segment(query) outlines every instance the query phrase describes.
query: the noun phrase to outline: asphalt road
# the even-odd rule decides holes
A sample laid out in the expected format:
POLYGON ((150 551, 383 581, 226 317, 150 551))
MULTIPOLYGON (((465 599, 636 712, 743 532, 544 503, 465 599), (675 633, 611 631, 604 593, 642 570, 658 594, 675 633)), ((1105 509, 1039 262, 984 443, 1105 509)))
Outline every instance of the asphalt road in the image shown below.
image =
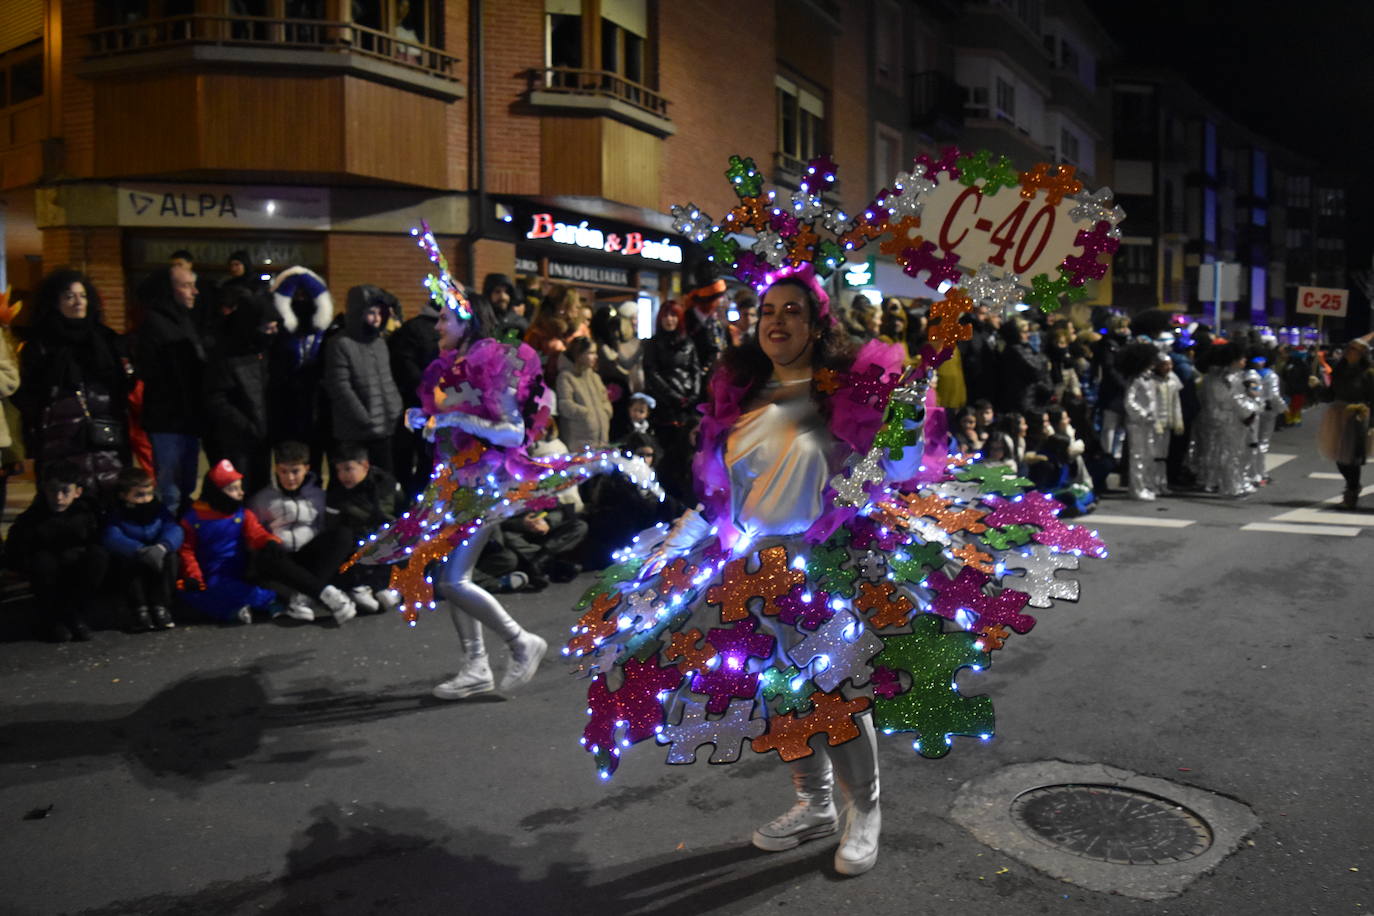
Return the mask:
MULTIPOLYGON (((1193 497, 1142 504, 1109 498, 1095 523, 1112 548, 1111 560, 1083 562, 1084 601, 1043 612, 1033 633, 1012 640, 985 674, 960 677, 966 693, 987 692, 997 701, 997 738, 986 744, 961 740, 942 761, 922 760, 897 738, 882 741, 884 851, 874 872, 848 881, 833 874, 831 843, 770 856, 747 845, 748 832, 789 805, 787 772, 772 754, 725 766, 666 767, 656 746, 636 746, 611 782, 602 783, 579 743, 585 687, 552 661, 520 695, 445 705, 427 693, 457 662, 452 626, 436 615, 410 630, 392 618, 360 618, 347 625, 187 626, 141 637, 101 630, 91 644, 0 643, 0 863, 0 912, 121 914, 760 913, 1123 914, 1346 914, 1374 909, 1374 831, 1370 826, 1371 652, 1374 640, 1368 593, 1371 535, 1360 525, 1332 526, 1358 535, 1313 534, 1332 511, 1301 512, 1340 491, 1311 447, 1311 416, 1305 429, 1280 431, 1274 452, 1295 456, 1274 470, 1274 484, 1242 502, 1193 497), (1261 825, 1238 850, 1172 900, 1146 902, 1060 882, 975 839, 949 816, 961 784, 1013 764, 1051 760, 1105 764, 1226 796, 1251 807, 1261 825), (1191 523, 1178 529, 1108 521, 1111 516, 1191 523), (1299 531, 1241 530, 1247 523, 1276 524, 1299 531)), ((565 634, 583 580, 507 600, 512 613, 553 642, 565 634)), ((1374 527, 1373 494, 1368 515, 1342 517, 1374 527)))

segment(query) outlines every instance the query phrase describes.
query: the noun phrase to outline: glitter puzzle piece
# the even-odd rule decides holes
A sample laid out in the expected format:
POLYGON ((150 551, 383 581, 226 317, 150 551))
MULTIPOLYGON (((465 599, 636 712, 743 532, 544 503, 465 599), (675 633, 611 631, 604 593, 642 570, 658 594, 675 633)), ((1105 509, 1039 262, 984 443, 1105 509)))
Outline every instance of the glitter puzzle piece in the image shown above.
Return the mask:
POLYGON ((1029 543, 1034 532, 1034 527, 1023 525, 1011 525, 1004 528, 998 528, 987 531, 982 536, 985 543, 996 550, 1007 550, 1014 546, 1019 546, 1029 543))
POLYGON ((1018 633, 1024 634, 1034 627, 1037 618, 1021 613, 1029 597, 1023 592, 1007 588, 992 596, 985 596, 979 600, 974 609, 977 614, 977 627, 1004 626, 1018 633))
POLYGON ((935 493, 927 491, 904 498, 906 505, 912 517, 927 517, 933 519, 942 530, 950 534, 962 531, 977 534, 986 530, 986 525, 980 520, 988 513, 971 507, 954 507, 935 493))
POLYGON ((878 581, 887 578, 887 562, 883 554, 870 550, 862 557, 858 559, 856 565, 862 578, 868 581, 878 581))
POLYGON ((915 248, 908 248, 903 251, 903 273, 915 279, 922 271, 927 273, 926 285, 937 288, 942 281, 957 282, 962 275, 958 267, 959 255, 948 251, 943 258, 935 258, 936 245, 928 239, 915 248))
POLYGON ((875 219, 871 220, 866 218, 858 221, 846 232, 838 237, 839 244, 845 248, 851 250, 863 247, 869 240, 882 237, 886 233, 888 225, 884 215, 875 213, 875 219))
POLYGON ((768 732, 750 742, 754 751, 762 753, 774 749, 785 762, 809 756, 814 752, 808 742, 814 734, 826 733, 829 745, 836 746, 859 736, 860 730, 853 718, 873 705, 869 698, 861 696, 850 700, 818 690, 809 697, 815 708, 804 717, 793 714, 777 715, 770 718, 768 732))
POLYGON ((760 674, 761 694, 765 702, 776 699, 775 710, 779 713, 795 712, 800 714, 808 711, 813 707, 810 698, 817 689, 813 681, 805 677, 799 669, 793 666, 783 669, 771 667, 760 674))
POLYGON ((694 579, 700 570, 698 566, 689 566, 685 558, 679 557, 662 569, 659 574, 659 590, 666 596, 681 596, 685 597, 695 590, 694 579))
POLYGON ((798 223, 794 233, 789 237, 788 252, 788 263, 793 267, 797 267, 811 259, 816 245, 819 241, 819 237, 807 223, 798 223))
POLYGON ((888 448, 890 459, 902 460, 905 448, 915 446, 919 438, 919 422, 923 417, 923 409, 917 405, 895 400, 889 400, 885 413, 884 421, 874 439, 873 448, 888 448))
POLYGON ((1005 627, 997 624, 979 625, 975 630, 979 637, 974 646, 988 652, 1001 649, 1004 645, 1011 632, 1005 627))
POLYGON ((1082 527, 1064 524, 1057 516, 1064 506, 1047 494, 1033 490, 1013 500, 999 502, 996 508, 985 518, 988 524, 1000 527, 1008 525, 1032 525, 1040 529, 1033 534, 1035 542, 1056 547, 1064 551, 1084 553, 1096 557, 1106 557, 1106 546, 1093 531, 1082 527))
POLYGON ((995 571, 994 558, 990 555, 980 550, 975 543, 970 542, 951 550, 952 555, 962 561, 965 565, 987 574, 991 574, 995 571))
POLYGON ((923 543, 906 546, 901 552, 892 555, 888 561, 890 573, 896 581, 910 585, 921 585, 929 571, 942 569, 946 561, 942 545, 937 542, 923 543))
POLYGON ((1121 234, 1118 226, 1126 217, 1125 211, 1119 206, 1113 206, 1114 195, 1110 188, 1104 187, 1094 192, 1083 191, 1071 197, 1076 203, 1069 211, 1068 216, 1072 221, 1093 223, 1106 222, 1109 226, 1108 235, 1115 239, 1120 239, 1121 234))
POLYGON ((703 638, 703 633, 698 629, 694 628, 687 631, 673 634, 669 646, 662 651, 663 658, 668 661, 675 661, 679 670, 685 675, 707 670, 711 661, 717 657, 717 649, 708 643, 703 646, 698 645, 703 638))
POLYGON ((817 275, 823 278, 829 277, 845 259, 844 250, 835 242, 828 239, 821 241, 816 248, 815 258, 813 262, 817 275))
POLYGON ((1081 286, 1089 279, 1101 279, 1106 274, 1107 264, 1096 259, 1099 254, 1114 255, 1121 243, 1111 236, 1112 225, 1105 221, 1100 221, 1090 230, 1080 230, 1075 236, 1075 244, 1082 247, 1082 255, 1072 255, 1064 259, 1063 267, 1071 276, 1070 282, 1074 286, 1081 286))
POLYGON ((1005 496, 1015 496, 1033 485, 1030 480, 1017 476, 1013 470, 1004 467, 981 464, 972 464, 955 473, 956 480, 965 482, 976 481, 981 494, 999 494, 1005 496))
POLYGON ((821 194, 832 187, 835 181, 838 166, 828 154, 812 158, 807 164, 806 170, 798 183, 801 190, 807 194, 816 195, 821 194))
POLYGON ((980 484, 976 481, 942 481, 932 485, 931 490, 941 497, 952 502, 961 503, 966 503, 977 499, 982 492, 980 484))
POLYGON ((1088 294, 1086 289, 1074 284, 1072 278, 1062 264, 1058 267, 1059 277, 1052 281, 1047 274, 1039 274, 1032 278, 1031 284, 1032 288, 1031 292, 1025 295, 1025 302, 1036 305, 1044 313, 1056 312, 1061 306, 1061 297, 1065 297, 1071 302, 1086 298, 1088 294))
POLYGON ((871 674, 870 659, 883 648, 883 641, 866 628, 862 620, 847 610, 838 612, 815 632, 808 635, 787 653, 793 662, 804 669, 815 660, 817 670, 811 677, 822 690, 833 691, 847 678, 855 686, 866 684, 871 674))
POLYGON ((973 302, 964 289, 956 288, 947 289, 944 299, 932 305, 930 311, 931 323, 928 330, 928 337, 932 345, 941 350, 952 348, 959 342, 972 339, 972 325, 962 321, 962 317, 972 311, 973 302))
POLYGON ((605 639, 615 634, 619 628, 617 610, 621 603, 621 594, 617 592, 604 592, 596 596, 588 610, 582 615, 574 629, 575 635, 567 644, 569 650, 579 656, 591 651, 605 639))
POLYGON ((879 243, 879 249, 882 254, 896 257, 909 248, 913 250, 917 249, 925 240, 918 232, 921 226, 921 220, 915 216, 908 216, 895 223, 890 222, 888 234, 879 243))
POLYGON ((882 483, 886 478, 877 454, 871 453, 866 455, 851 467, 832 477, 828 485, 835 491, 835 504, 844 507, 862 506, 870 500, 869 490, 871 486, 882 483))
POLYGON ((935 180, 940 172, 946 173, 950 179, 957 179, 961 176, 957 163, 961 153, 956 145, 942 148, 940 160, 933 160, 927 153, 922 153, 915 157, 914 161, 915 167, 914 172, 922 177, 935 180))
POLYGON ((955 622, 967 630, 975 623, 978 606, 985 597, 983 587, 990 581, 989 576, 971 567, 964 566, 953 579, 940 571, 932 572, 923 584, 934 593, 935 597, 925 609, 930 614, 940 616, 955 622))
POLYGON ((768 227, 771 216, 771 212, 767 203, 762 197, 750 196, 741 199, 739 203, 727 212, 722 224, 723 228, 730 232, 741 233, 764 230, 768 227))
POLYGON ((764 181, 763 177, 758 171, 755 161, 751 158, 732 155, 729 160, 729 166, 725 173, 736 193, 741 198, 755 197, 761 193, 764 181))
POLYGON ((793 586, 805 584, 806 574, 789 566, 786 548, 779 545, 759 551, 751 557, 740 557, 729 562, 724 569, 721 583, 707 588, 706 599, 708 604, 721 606, 720 615, 722 622, 729 623, 749 617, 749 604, 756 599, 761 599, 763 614, 773 616, 779 614, 778 599, 789 592, 793 586), (749 560, 756 558, 759 565, 756 571, 748 571, 749 560))
POLYGON ((588 710, 591 718, 584 730, 582 742, 594 756, 604 775, 609 776, 618 766, 620 749, 653 736, 664 722, 664 712, 659 696, 666 691, 676 690, 684 678, 676 667, 661 668, 652 662, 643 662, 631 659, 622 666, 624 680, 619 689, 612 691, 608 688, 605 673, 595 677, 588 689, 588 710), (616 735, 623 728, 623 736, 616 735))
POLYGON ((1062 164, 1057 167, 1053 175, 1049 173, 1051 166, 1047 163, 1038 163, 1029 170, 1020 174, 1021 196, 1028 200, 1034 199, 1040 189, 1046 192, 1045 202, 1054 207, 1058 207, 1066 195, 1073 195, 1083 190, 1083 183, 1075 178, 1076 166, 1062 164))
POLYGON ((896 696, 875 698, 874 726, 886 733, 897 731, 917 733, 920 737, 913 745, 923 757, 936 758, 947 755, 954 735, 991 737, 995 723, 991 699, 985 696, 966 697, 959 692, 955 679, 958 671, 966 666, 980 671, 990 664, 990 656, 976 647, 978 636, 964 632, 944 633, 941 618, 928 614, 917 615, 912 633, 887 637, 884 650, 875 659, 876 664, 907 672, 911 679, 910 688, 896 696))
POLYGON ((813 547, 806 563, 806 571, 802 581, 809 580, 825 591, 833 595, 840 595, 847 598, 854 596, 854 582, 857 577, 857 570, 843 568, 851 556, 841 542, 836 542, 833 538, 824 544, 813 547))
POLYGON ((870 628, 877 630, 903 626, 914 608, 912 601, 904 594, 898 592, 896 585, 889 581, 872 582, 864 581, 859 584, 859 594, 853 601, 853 606, 856 610, 869 615, 867 621, 870 628))
POLYGON ((1046 545, 1036 545, 1027 550, 1009 553, 1002 560, 1005 573, 1003 581, 1004 585, 1012 585, 1008 580, 1014 578, 1016 587, 1028 594, 1030 606, 1040 608, 1052 608, 1054 598, 1077 602, 1079 600, 1080 586, 1077 580, 1056 577, 1057 570, 1077 570, 1080 566, 1080 558, 1076 555, 1061 553, 1046 545))
POLYGON ((751 698, 732 701, 720 719, 708 719, 705 708, 702 704, 691 701, 685 702, 683 718, 680 724, 663 726, 658 741, 672 745, 666 758, 669 764, 690 764, 696 761, 698 749, 705 744, 713 745, 713 750, 708 760, 714 764, 730 763, 739 759, 744 739, 761 736, 767 728, 767 719, 752 717, 754 702, 751 698))
POLYGON ((713 219, 694 204, 689 202, 686 206, 672 205, 670 212, 673 219, 672 227, 674 231, 681 235, 685 236, 700 244, 709 237, 714 230, 713 219))
POLYGON ((874 667, 870 682, 875 696, 889 699, 901 693, 902 689, 898 672, 894 669, 879 665, 874 667))
POLYGON ((881 365, 869 364, 862 373, 844 373, 841 377, 841 390, 849 399, 862 404, 873 403, 882 403, 888 399, 897 385, 898 377, 895 373, 885 373, 881 365))
POLYGON ((709 260, 721 264, 732 264, 736 259, 739 252, 739 245, 725 230, 715 229, 703 243, 703 247, 708 253, 709 260))
POLYGON ((757 691, 758 674, 747 671, 750 658, 766 659, 771 655, 776 639, 771 635, 756 633, 757 622, 753 617, 740 621, 731 628, 712 628, 706 639, 717 651, 718 659, 713 668, 695 673, 691 683, 691 691, 711 697, 706 707, 710 713, 723 713, 731 699, 753 697, 757 691))
POLYGON ((801 629, 814 630, 830 619, 833 613, 829 606, 830 595, 825 591, 811 591, 804 585, 793 586, 789 593, 778 601, 779 612, 778 616, 779 622, 801 629))
POLYGON ((973 275, 961 281, 961 285, 973 301, 984 303, 994 310, 1000 312, 1020 301, 1022 297, 1019 275, 1013 274, 999 276, 990 265, 983 263, 973 275))
POLYGON ((990 197, 996 195, 1001 188, 1017 187, 1020 183, 1020 174, 1016 171, 1007 157, 1002 155, 993 160, 991 151, 984 149, 974 154, 962 156, 956 161, 959 171, 959 182, 966 186, 973 186, 981 180, 980 188, 982 195, 990 197))
POLYGON ((635 581, 644 562, 644 558, 634 557, 621 562, 611 565, 598 574, 596 582, 591 585, 576 604, 575 609, 584 612, 600 595, 617 590, 617 586, 623 583, 635 581))

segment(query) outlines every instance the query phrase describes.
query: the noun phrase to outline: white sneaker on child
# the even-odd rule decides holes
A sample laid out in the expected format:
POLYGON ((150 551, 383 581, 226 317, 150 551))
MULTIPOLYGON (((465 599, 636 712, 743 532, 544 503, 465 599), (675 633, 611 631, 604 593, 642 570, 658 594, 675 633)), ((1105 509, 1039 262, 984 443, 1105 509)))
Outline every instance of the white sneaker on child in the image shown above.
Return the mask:
POLYGON ((286 614, 293 619, 308 622, 315 620, 315 613, 308 596, 298 592, 291 595, 286 610, 286 614))
POLYGON ((380 606, 381 610, 390 613, 394 613, 398 611, 404 602, 403 596, 396 589, 388 588, 375 593, 376 599, 380 606))
POLYGON ((253 624, 252 610, 251 606, 242 606, 236 613, 235 618, 239 624, 253 624))
POLYGON ((485 654, 477 657, 468 657, 454 677, 436 686, 432 692, 436 698, 447 700, 461 699, 476 694, 490 692, 494 687, 494 681, 488 658, 485 654))
POLYGON ((331 585, 326 587, 320 594, 319 599, 332 613, 337 623, 342 624, 357 616, 357 610, 352 600, 337 588, 331 585))
POLYGON ((359 611, 366 614, 372 614, 381 611, 381 606, 372 589, 364 584, 350 588, 349 596, 359 611))
POLYGON ((548 648, 548 644, 542 637, 528 631, 523 632, 508 643, 511 653, 511 658, 507 668, 500 682, 500 690, 505 692, 528 683, 533 677, 548 648))

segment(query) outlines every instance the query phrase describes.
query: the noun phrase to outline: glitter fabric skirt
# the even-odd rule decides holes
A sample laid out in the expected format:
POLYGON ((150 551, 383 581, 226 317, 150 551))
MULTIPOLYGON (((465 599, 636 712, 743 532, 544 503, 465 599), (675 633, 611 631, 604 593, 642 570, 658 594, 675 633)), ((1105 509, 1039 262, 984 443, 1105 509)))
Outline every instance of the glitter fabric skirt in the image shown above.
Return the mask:
POLYGON ((1004 468, 952 465, 942 478, 910 492, 887 492, 820 545, 797 535, 723 549, 713 534, 663 557, 664 528, 644 532, 581 598, 565 654, 590 680, 583 744, 607 779, 629 747, 652 738, 667 748, 667 763, 728 763, 740 759, 745 743, 755 752, 777 751, 784 761, 808 756, 812 737, 821 732, 833 746, 859 737, 855 717, 870 711, 880 732, 911 734, 914 749, 925 758, 946 755, 956 735, 989 739, 995 730, 992 703, 987 696, 963 696, 956 678, 962 669, 982 671, 1013 634, 1027 634, 1037 621, 1027 610, 1079 599, 1079 584, 1071 575, 1084 555, 1103 558, 1107 551, 1095 532, 1059 521, 1060 504, 1004 468))
POLYGON ((664 498, 652 471, 642 459, 611 450, 591 451, 534 458, 520 453, 517 473, 511 470, 513 462, 501 459, 501 451, 474 444, 463 452, 437 463, 428 486, 409 510, 361 543, 342 569, 355 564, 392 566, 390 585, 405 597, 400 613, 414 625, 421 610, 436 608, 432 565, 444 560, 482 527, 527 512, 555 507, 559 493, 602 473, 621 473, 644 490, 664 498))

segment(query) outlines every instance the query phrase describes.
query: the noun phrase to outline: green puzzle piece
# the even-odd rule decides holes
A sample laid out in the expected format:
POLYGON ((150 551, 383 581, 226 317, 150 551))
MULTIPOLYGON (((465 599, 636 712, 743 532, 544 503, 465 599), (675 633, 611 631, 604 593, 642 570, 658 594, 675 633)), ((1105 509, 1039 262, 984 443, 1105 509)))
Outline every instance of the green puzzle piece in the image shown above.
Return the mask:
POLYGON ((986 544, 997 550, 1006 550, 1013 546, 1019 546, 1028 543, 1036 529, 1030 526, 1022 525, 1011 525, 1006 527, 990 529, 981 535, 986 544))
POLYGON ((1022 490, 1033 485, 1030 480, 1017 476, 1014 471, 1005 467, 980 464, 972 464, 955 473, 956 479, 965 482, 974 481, 978 482, 981 494, 993 493, 1007 497, 1012 497, 1020 494, 1022 490))
POLYGON ((791 683, 802 673, 794 665, 785 669, 771 667, 762 672, 759 680, 762 691, 762 696, 766 702, 776 697, 781 698, 776 708, 778 713, 783 714, 794 712, 801 715, 809 711, 813 705, 809 698, 818 688, 811 679, 806 679, 798 686, 794 688, 791 683))
POLYGON ((984 696, 965 697, 953 686, 955 675, 963 667, 986 668, 990 663, 990 655, 975 648, 976 634, 961 631, 944 633, 942 618, 931 614, 920 614, 913 620, 913 633, 884 637, 885 647, 873 660, 873 664, 907 671, 913 681, 910 690, 891 698, 875 697, 874 725, 887 733, 897 731, 917 733, 920 737, 914 747, 927 759, 947 755, 953 735, 988 737, 993 733, 995 723, 991 698, 984 696))
POLYGON ((636 557, 608 567, 599 574, 596 582, 588 588, 574 608, 580 612, 589 608, 599 595, 613 591, 618 584, 635 580, 645 559, 636 557))
POLYGON ((919 585, 925 579, 928 572, 942 568, 946 561, 943 551, 943 545, 937 542, 931 542, 919 545, 909 545, 901 548, 906 555, 905 560, 894 554, 888 557, 888 568, 897 580, 913 585, 919 585))

